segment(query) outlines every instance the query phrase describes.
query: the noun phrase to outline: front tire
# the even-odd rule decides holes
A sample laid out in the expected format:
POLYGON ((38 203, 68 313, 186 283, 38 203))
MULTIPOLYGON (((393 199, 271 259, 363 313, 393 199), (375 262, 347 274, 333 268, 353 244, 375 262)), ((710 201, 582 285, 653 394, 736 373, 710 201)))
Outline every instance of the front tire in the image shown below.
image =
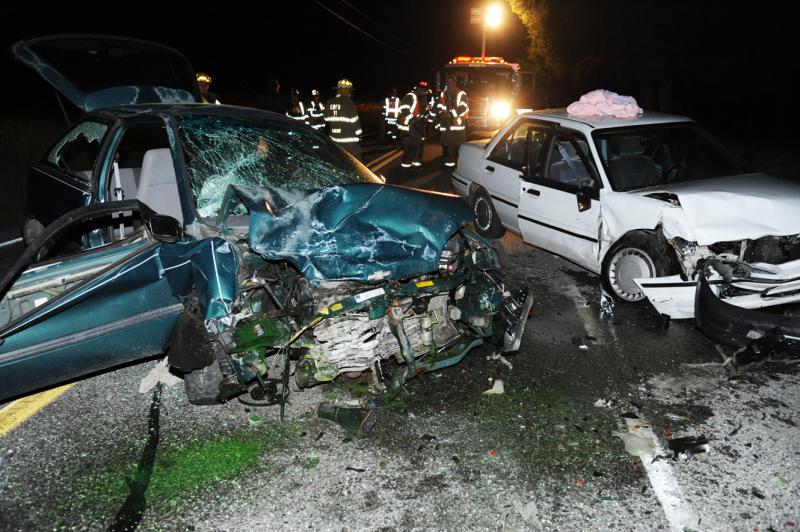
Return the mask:
POLYGON ((215 361, 208 366, 185 373, 184 378, 185 389, 187 397, 190 403, 194 405, 208 405, 219 404, 223 402, 220 396, 220 385, 223 380, 223 376, 219 364, 215 361))
POLYGON ((635 234, 620 241, 609 253, 604 266, 602 276, 604 287, 612 296, 617 301, 634 303, 644 301, 646 296, 632 280, 638 278, 651 278, 672 275, 678 272, 678 266, 673 252, 667 244, 650 234, 635 234))
POLYGON ((497 214, 489 194, 484 189, 479 189, 471 194, 470 203, 475 217, 474 226, 478 234, 485 238, 495 239, 503 236, 505 230, 497 214))

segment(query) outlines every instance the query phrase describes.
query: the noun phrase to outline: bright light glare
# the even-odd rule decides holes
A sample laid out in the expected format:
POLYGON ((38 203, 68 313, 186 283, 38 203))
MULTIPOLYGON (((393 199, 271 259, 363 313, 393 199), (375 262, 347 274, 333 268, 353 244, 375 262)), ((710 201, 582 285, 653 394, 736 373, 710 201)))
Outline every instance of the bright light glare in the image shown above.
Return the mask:
POLYGON ((498 4, 492 4, 487 7, 484 21, 487 27, 496 27, 500 25, 502 18, 502 7, 498 4))
POLYGON ((495 119, 501 120, 505 119, 509 117, 511 113, 511 109, 509 103, 504 101, 497 101, 492 104, 491 109, 491 117, 495 119))

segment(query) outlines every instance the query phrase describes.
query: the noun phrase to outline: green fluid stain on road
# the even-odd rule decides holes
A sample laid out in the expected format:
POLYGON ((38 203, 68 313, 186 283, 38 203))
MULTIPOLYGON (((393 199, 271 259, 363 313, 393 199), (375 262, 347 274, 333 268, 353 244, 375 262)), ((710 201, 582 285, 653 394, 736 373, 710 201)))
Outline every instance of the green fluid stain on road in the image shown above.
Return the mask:
MULTIPOLYGON (((277 430, 256 433, 244 432, 223 436, 216 440, 189 443, 160 452, 157 456, 145 494, 148 508, 176 504, 176 497, 225 480, 232 480, 245 471, 254 467, 259 457, 279 449, 286 443, 293 432, 285 427, 277 430)), ((80 499, 91 506, 98 505, 104 506, 112 501, 124 499, 129 491, 129 484, 137 473, 136 463, 130 463, 115 470, 102 472, 84 478, 83 487, 78 489, 80 499)))

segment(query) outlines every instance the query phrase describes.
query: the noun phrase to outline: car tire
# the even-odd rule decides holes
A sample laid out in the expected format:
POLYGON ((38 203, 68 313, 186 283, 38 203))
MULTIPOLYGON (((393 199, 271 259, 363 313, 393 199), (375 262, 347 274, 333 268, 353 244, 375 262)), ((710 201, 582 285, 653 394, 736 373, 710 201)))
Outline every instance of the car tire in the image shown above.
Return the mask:
POLYGON ((646 300, 645 296, 632 280, 636 278, 657 277, 677 274, 679 270, 675 255, 671 248, 665 243, 652 234, 640 233, 625 238, 614 246, 605 259, 602 274, 603 285, 607 292, 617 301, 634 303, 646 300))
POLYGON ((43 232, 45 228, 42 223, 33 217, 27 217, 23 223, 21 232, 23 240, 26 246, 28 246, 43 232))
POLYGON ((224 379, 219 365, 216 361, 205 367, 188 372, 184 374, 184 381, 186 394, 190 403, 196 405, 208 405, 219 404, 223 402, 220 398, 220 385, 224 379))
POLYGON ((475 216, 474 225, 476 231, 481 237, 494 239, 502 237, 505 232, 505 230, 497 214, 489 194, 483 189, 478 189, 470 195, 470 205, 475 216))

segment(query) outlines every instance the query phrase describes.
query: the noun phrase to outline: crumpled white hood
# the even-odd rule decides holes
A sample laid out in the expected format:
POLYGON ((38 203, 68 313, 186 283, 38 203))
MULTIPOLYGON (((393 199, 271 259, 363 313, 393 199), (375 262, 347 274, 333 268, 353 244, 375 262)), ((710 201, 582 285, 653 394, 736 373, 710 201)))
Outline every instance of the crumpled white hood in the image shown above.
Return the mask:
POLYGON ((766 236, 786 236, 800 233, 800 185, 761 174, 755 173, 744 175, 673 184, 636 192, 643 195, 659 192, 669 192, 678 196, 682 209, 665 208, 662 212, 665 235, 671 225, 675 234, 666 236, 680 236, 704 246, 718 242, 760 238, 766 236), (685 231, 676 230, 676 224, 670 224, 674 217, 678 227, 688 225, 692 234, 679 234, 685 231))

